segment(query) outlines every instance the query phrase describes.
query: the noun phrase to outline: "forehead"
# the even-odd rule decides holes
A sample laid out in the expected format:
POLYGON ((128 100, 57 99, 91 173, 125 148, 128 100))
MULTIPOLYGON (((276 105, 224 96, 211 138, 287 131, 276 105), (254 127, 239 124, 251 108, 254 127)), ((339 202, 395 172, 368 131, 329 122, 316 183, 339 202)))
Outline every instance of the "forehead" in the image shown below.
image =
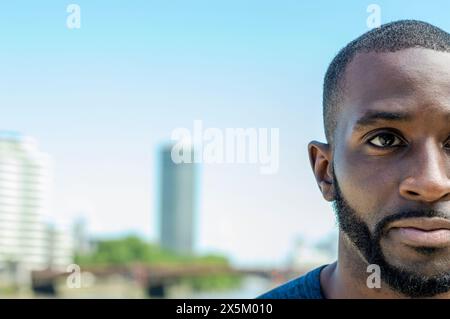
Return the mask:
POLYGON ((425 112, 431 116, 439 117, 450 112, 450 53, 418 48, 412 48, 395 52, 381 53, 370 52, 357 54, 347 68, 343 80, 344 89, 343 96, 343 107, 340 113, 339 122, 346 122, 351 125, 365 114, 379 110, 384 111, 397 111, 403 113, 408 113, 414 116, 425 112))

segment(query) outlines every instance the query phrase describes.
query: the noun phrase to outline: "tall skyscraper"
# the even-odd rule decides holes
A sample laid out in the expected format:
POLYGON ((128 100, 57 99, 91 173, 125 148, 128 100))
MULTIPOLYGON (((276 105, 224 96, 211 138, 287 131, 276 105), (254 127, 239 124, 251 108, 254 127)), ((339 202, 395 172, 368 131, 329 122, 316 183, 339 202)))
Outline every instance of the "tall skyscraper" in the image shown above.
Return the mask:
POLYGON ((160 241, 163 248, 182 254, 192 254, 194 251, 195 237, 195 222, 197 203, 197 164, 193 163, 174 163, 171 157, 171 146, 167 146, 162 150, 161 157, 161 176, 160 221, 160 241))
POLYGON ((39 270, 49 268, 64 268, 72 262, 71 238, 64 233, 46 223, 43 218, 50 213, 51 206, 51 160, 48 155, 39 151, 36 141, 31 138, 22 136, 16 133, 0 132, 0 271, 26 277, 31 270, 39 270))

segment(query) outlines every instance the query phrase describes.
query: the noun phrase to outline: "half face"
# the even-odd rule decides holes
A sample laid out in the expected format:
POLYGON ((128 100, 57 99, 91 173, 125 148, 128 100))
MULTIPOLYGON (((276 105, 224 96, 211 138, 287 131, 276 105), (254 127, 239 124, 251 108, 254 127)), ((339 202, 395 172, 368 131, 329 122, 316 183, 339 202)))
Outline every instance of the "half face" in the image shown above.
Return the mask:
POLYGON ((348 66, 344 80, 345 85, 343 105, 338 117, 333 154, 334 173, 343 197, 351 208, 366 225, 374 238, 378 238, 382 254, 389 265, 422 276, 435 276, 450 271, 450 53, 414 48, 391 53, 359 53, 348 66))

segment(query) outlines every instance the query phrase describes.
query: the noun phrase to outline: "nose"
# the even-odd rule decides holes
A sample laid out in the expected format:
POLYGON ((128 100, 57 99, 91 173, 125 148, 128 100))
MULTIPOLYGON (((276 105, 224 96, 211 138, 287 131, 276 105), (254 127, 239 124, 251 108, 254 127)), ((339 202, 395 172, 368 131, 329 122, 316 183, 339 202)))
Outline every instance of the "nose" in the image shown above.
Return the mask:
POLYGON ((435 202, 443 200, 450 200, 450 157, 444 150, 434 143, 430 141, 415 153, 418 155, 413 157, 410 162, 411 166, 406 171, 406 177, 402 181, 399 189, 401 196, 409 200, 428 202, 435 202))

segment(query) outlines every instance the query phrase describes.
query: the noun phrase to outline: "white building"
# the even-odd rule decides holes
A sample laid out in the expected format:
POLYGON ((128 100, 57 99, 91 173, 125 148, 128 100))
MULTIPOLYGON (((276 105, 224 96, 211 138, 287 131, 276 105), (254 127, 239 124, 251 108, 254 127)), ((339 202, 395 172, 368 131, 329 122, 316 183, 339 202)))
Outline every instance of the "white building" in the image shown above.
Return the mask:
POLYGON ((51 160, 48 155, 39 151, 35 140, 16 133, 0 132, 0 271, 9 275, 13 274, 22 278, 26 277, 31 270, 40 270, 48 268, 65 269, 72 261, 72 245, 70 232, 62 232, 49 225, 44 221, 44 217, 49 214, 51 201, 51 160))

